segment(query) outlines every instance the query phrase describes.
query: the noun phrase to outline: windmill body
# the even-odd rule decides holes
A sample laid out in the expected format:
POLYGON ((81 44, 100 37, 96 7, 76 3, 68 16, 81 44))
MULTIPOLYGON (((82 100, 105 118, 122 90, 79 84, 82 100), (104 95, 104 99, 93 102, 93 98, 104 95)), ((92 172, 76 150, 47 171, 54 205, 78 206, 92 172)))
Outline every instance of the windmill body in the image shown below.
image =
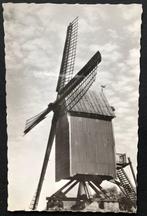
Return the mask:
POLYGON ((65 114, 60 116, 57 123, 56 130, 56 180, 66 179, 72 177, 83 179, 93 179, 98 178, 102 180, 108 180, 116 177, 115 156, 115 149, 113 133, 112 124, 112 120, 114 117, 114 113, 105 96, 103 92, 99 92, 99 94, 89 90, 75 106, 71 109, 67 110, 65 114))

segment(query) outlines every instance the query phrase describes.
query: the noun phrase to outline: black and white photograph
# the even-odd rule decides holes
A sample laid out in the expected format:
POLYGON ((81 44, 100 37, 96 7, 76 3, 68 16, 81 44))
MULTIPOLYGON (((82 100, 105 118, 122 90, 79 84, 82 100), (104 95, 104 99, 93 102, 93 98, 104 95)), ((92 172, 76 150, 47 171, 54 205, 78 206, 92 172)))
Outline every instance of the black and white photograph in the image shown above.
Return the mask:
POLYGON ((6 87, 7 117, 8 151, 8 210, 13 211, 19 210, 28 211, 46 211, 50 212, 59 211, 86 212, 122 212, 137 213, 137 163, 138 141, 138 111, 140 64, 140 51, 142 6, 138 4, 114 4, 54 4, 48 3, 44 4, 26 3, 17 4, 11 3, 3 4, 5 41, 6 87))

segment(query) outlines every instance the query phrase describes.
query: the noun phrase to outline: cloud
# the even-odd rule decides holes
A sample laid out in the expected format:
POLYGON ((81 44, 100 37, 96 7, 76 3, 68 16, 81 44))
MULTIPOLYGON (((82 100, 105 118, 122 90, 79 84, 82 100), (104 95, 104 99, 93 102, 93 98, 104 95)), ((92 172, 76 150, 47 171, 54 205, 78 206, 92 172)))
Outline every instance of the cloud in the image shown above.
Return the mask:
POLYGON ((140 58, 140 50, 136 48, 132 48, 134 49, 129 50, 129 56, 127 60, 127 63, 130 67, 134 66, 132 67, 137 66, 137 70, 138 69, 140 58))
POLYGON ((117 31, 116 31, 113 29, 108 29, 108 33, 112 39, 116 39, 114 40, 118 39, 119 35, 118 37, 117 31))
POLYGON ((127 20, 128 21, 134 21, 138 15, 138 13, 139 9, 141 13, 142 8, 140 6, 140 9, 136 3, 136 5, 134 4, 130 4, 132 5, 128 5, 127 10, 126 12, 124 9, 125 6, 122 6, 121 4, 120 8, 122 11, 123 18, 127 20))

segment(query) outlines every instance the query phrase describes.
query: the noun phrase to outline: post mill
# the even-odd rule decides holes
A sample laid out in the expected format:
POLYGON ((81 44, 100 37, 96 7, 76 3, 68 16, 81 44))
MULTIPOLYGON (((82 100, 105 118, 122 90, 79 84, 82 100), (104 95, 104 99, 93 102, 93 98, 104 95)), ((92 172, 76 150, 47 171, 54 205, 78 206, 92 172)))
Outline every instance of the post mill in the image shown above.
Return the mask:
POLYGON ((50 210, 56 207, 64 210, 64 201, 72 201, 75 203, 70 209, 83 210, 85 207, 85 203, 92 204, 93 198, 90 194, 90 187, 99 197, 102 193, 109 201, 110 198, 105 190, 101 187, 101 183, 105 180, 110 181, 118 185, 121 190, 132 206, 136 207, 136 192, 123 168, 129 164, 135 181, 136 181, 130 158, 128 163, 123 153, 118 155, 118 161, 116 161, 114 135, 113 136, 112 119, 115 117, 114 108, 110 106, 105 96, 103 91, 95 92, 90 89, 96 77, 98 65, 101 61, 101 55, 98 50, 84 67, 73 77, 74 65, 75 61, 78 29, 78 18, 75 18, 68 26, 60 71, 56 90, 57 92, 57 97, 55 101, 49 104, 45 110, 32 118, 26 121, 26 126, 24 132, 26 134, 34 127, 45 118, 48 113, 52 111, 54 112, 48 141, 40 177, 35 195, 31 203, 31 209, 33 210, 37 209, 38 204, 41 191, 48 163, 53 142, 55 136, 55 151, 56 181, 63 179, 67 179, 68 181, 64 186, 51 196, 47 198, 47 203, 46 210, 50 210), (74 197, 68 197, 67 194, 75 187, 77 187, 77 195, 74 197))

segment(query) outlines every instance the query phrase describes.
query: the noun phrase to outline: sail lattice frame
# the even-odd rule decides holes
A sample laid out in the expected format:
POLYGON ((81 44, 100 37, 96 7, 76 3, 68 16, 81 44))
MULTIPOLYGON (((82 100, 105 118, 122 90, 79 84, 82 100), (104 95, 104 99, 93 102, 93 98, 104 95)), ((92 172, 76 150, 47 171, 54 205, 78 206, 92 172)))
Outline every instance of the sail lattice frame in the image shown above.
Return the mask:
POLYGON ((59 93, 60 93, 61 89, 70 81, 73 75, 75 61, 76 53, 77 42, 78 30, 78 17, 76 17, 69 25, 67 29, 67 32, 65 44, 63 54, 62 60, 59 77, 58 80, 56 91, 59 93))
POLYGON ((89 89, 95 80, 96 79, 97 69, 98 65, 96 65, 96 66, 86 78, 85 76, 85 78, 71 93, 67 96, 63 102, 63 106, 64 110, 68 110, 69 111, 79 102, 89 89))

